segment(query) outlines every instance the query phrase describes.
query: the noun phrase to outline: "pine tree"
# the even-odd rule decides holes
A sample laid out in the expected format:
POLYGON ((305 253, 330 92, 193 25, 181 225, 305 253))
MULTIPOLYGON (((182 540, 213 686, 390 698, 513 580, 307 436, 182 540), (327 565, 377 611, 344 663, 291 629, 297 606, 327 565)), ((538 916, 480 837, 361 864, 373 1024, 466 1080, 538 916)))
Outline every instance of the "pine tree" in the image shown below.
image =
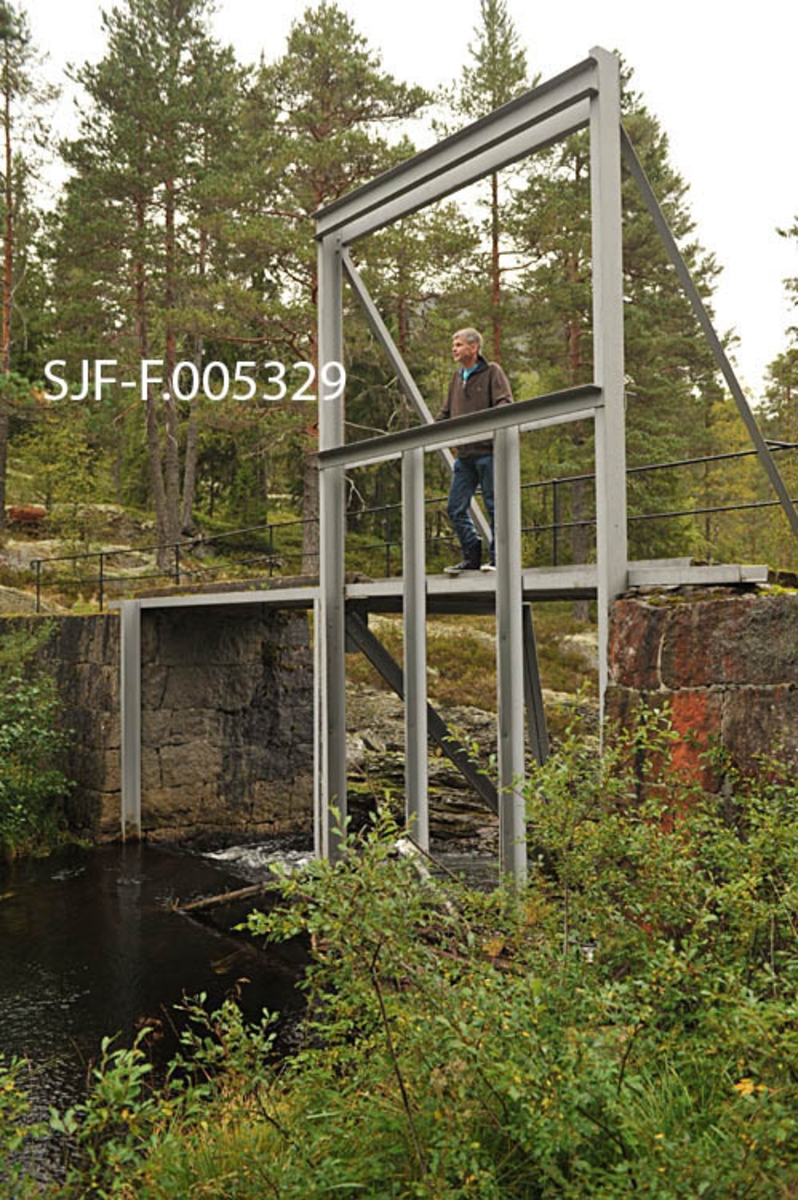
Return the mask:
MULTIPOLYGON (((316 363, 316 258, 312 218, 314 212, 413 152, 407 138, 391 144, 386 135, 388 129, 412 118, 429 99, 423 89, 402 84, 384 71, 380 61, 345 13, 335 4, 325 2, 307 11, 291 28, 285 53, 276 63, 261 68, 246 120, 250 133, 250 159, 255 173, 249 220, 239 232, 249 249, 248 272, 260 278, 261 298, 253 292, 252 301, 261 303, 260 311, 252 313, 253 323, 259 324, 269 358, 316 363)), ((305 571, 317 570, 318 532, 313 522, 319 506, 315 454, 315 425, 297 414, 304 455, 303 515, 305 519, 305 571)))
MULTIPOLYGON (((474 41, 467 46, 469 54, 456 89, 453 105, 454 113, 470 121, 477 120, 514 99, 529 87, 526 53, 504 0, 480 0, 480 22, 474 29, 474 41)), ((501 234, 502 214, 498 173, 490 176, 489 229, 490 318, 492 334, 492 359, 502 362, 502 295, 501 234)))
POLYGON ((29 147, 41 129, 34 110, 52 95, 52 89, 43 88, 37 83, 36 72, 37 56, 32 45, 26 13, 6 0, 0 0, 0 126, 2 130, 2 161, 1 165, 3 262, 2 267, 2 311, 0 315, 0 374, 5 382, 0 393, 0 531, 4 527, 8 444, 11 412, 20 389, 10 378, 11 369, 22 365, 14 347, 15 319, 19 314, 18 290, 22 277, 21 267, 31 247, 25 241, 26 226, 35 222, 29 203, 26 182, 30 168, 29 147))
MULTIPOLYGON (((179 402, 168 385, 178 360, 201 361, 204 338, 220 329, 214 266, 214 226, 231 203, 221 181, 227 179, 241 77, 230 50, 219 47, 209 34, 210 0, 129 0, 103 17, 109 45, 102 61, 82 67, 76 75, 92 102, 83 117, 79 138, 65 145, 62 153, 74 173, 62 199, 55 251, 64 345, 84 357, 109 357, 98 348, 111 346, 128 378, 137 378, 142 360, 162 359, 165 386, 149 386, 144 401, 147 456, 160 545, 175 542, 191 522, 197 446, 194 402, 185 435, 179 402)), ((118 392, 117 403, 129 408, 129 396, 118 392)))
MULTIPOLYGON (((624 258, 624 295, 626 300, 627 446, 630 467, 694 454, 709 441, 706 415, 721 394, 714 364, 633 179, 623 179, 624 258)), ((586 134, 577 134, 531 162, 526 190, 520 192, 510 226, 518 254, 526 260, 522 279, 530 364, 537 370, 541 391, 576 385, 592 379, 592 342, 589 148, 586 134)), ((717 268, 711 256, 690 240, 693 227, 685 199, 686 187, 669 162, 667 139, 639 98, 630 92, 627 79, 624 94, 624 120, 674 232, 704 295, 709 296, 717 268)), ((635 522, 635 516, 677 506, 678 497, 689 498, 690 481, 670 471, 630 476, 629 496, 631 556, 654 557, 671 552, 687 530, 656 522, 635 522)), ((550 455, 546 464, 549 474, 578 475, 591 469, 592 433, 578 424, 540 439, 541 453, 550 455)), ((570 519, 575 523, 571 537, 573 561, 583 561, 588 551, 586 520, 591 517, 586 480, 573 485, 570 519)))

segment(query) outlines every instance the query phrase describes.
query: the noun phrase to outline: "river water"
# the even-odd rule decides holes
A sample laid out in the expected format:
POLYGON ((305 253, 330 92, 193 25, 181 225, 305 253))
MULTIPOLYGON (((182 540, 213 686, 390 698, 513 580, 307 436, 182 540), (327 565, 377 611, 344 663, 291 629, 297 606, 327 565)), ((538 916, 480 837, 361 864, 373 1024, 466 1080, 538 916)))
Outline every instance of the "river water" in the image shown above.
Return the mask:
MULTIPOLYGON (((228 926, 242 918, 250 905, 214 910, 214 924, 176 913, 172 904, 237 888, 256 877, 266 877, 275 848, 245 854, 240 868, 229 851, 221 861, 145 845, 114 845, 90 849, 68 847, 44 859, 31 859, 0 867, 0 1054, 24 1056, 30 1061, 29 1086, 36 1118, 45 1117, 50 1104, 62 1110, 83 1096, 89 1063, 97 1060, 104 1035, 119 1035, 119 1045, 129 1044, 142 1024, 156 1025, 153 1053, 164 1060, 177 1048, 172 1009, 185 996, 205 992, 212 1007, 235 990, 250 1018, 258 1016, 263 1007, 285 1013, 284 1029, 301 1009, 301 998, 295 986, 305 954, 300 947, 277 947, 266 954, 241 937, 228 933, 228 926)), ((58 1148, 43 1146, 33 1165, 41 1180, 58 1174, 58 1148)))

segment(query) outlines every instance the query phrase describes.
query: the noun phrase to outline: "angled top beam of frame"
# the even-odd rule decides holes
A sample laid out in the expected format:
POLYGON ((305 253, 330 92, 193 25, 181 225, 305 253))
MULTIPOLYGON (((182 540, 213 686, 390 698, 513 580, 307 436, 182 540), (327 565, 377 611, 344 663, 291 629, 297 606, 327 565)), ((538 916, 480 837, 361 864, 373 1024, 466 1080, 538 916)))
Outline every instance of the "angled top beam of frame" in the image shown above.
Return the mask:
POLYGON ((349 243, 495 171, 525 155, 571 133, 589 121, 589 98, 598 92, 598 72, 595 58, 589 58, 468 126, 433 147, 414 156, 316 213, 316 237, 320 239, 340 230, 343 243, 349 243))
POLYGON ((591 417, 603 404, 601 389, 595 384, 584 384, 576 387, 430 424, 423 425, 320 451, 317 459, 321 470, 334 467, 349 468, 392 459, 411 449, 431 450, 447 444, 479 440, 500 429, 518 426, 522 429, 591 417))

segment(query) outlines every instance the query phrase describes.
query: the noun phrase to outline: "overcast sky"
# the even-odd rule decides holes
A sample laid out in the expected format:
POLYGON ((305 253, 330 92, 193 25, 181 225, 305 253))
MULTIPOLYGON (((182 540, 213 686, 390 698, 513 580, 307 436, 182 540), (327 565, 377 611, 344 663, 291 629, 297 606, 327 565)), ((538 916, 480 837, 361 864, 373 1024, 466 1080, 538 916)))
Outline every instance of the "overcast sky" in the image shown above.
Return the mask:
MULTIPOLYGON (((777 235, 776 228, 791 225, 798 212, 798 154, 795 52, 798 45, 798 4, 793 0, 763 0, 741 7, 713 0, 676 0, 656 4, 646 0, 571 0, 566 4, 531 4, 508 0, 508 7, 527 50, 530 69, 545 79, 584 59, 593 45, 620 51, 634 71, 634 84, 670 139, 672 163, 690 185, 688 198, 701 242, 724 267, 715 300, 720 332, 735 328, 741 343, 736 355, 741 380, 757 397, 767 364, 786 346, 786 326, 798 323, 798 314, 787 306, 783 279, 798 275, 798 247, 777 235)), ((389 5, 373 0, 342 0, 341 4, 391 72, 403 80, 433 87, 457 76, 478 16, 478 0, 407 0, 389 5)), ((60 81, 62 65, 102 55, 101 10, 112 6, 85 0, 30 0, 26 3, 36 44, 49 53, 52 77, 60 81)), ((290 25, 308 5, 298 0, 220 0, 214 20, 218 38, 233 44, 242 62, 281 54, 290 25)), ((59 131, 66 131, 73 101, 65 95, 55 115, 59 131)))

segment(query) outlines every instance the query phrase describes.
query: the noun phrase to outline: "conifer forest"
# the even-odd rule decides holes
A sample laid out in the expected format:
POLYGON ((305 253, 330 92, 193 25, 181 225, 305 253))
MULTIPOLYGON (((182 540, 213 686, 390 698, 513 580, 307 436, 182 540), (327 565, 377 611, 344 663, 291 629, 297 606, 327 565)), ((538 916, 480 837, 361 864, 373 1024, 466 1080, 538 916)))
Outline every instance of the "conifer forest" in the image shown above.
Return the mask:
MULTIPOLYGON (((69 545, 87 550, 102 544, 100 512, 113 505, 140 517, 148 542, 164 546, 199 535, 306 519, 295 527, 293 570, 315 571, 317 490, 315 464, 316 274, 313 213, 427 145, 509 101, 538 81, 532 52, 522 45, 504 0, 482 0, 465 64, 434 93, 392 76, 342 7, 324 0, 295 21, 279 55, 249 68, 210 32, 208 0, 126 0, 104 12, 105 53, 71 70, 81 98, 76 133, 59 141, 47 130, 48 105, 58 85, 32 43, 24 6, 0 4, 3 244, 2 391, 0 398, 0 522, 15 505, 41 505, 69 545)), ((485 332, 487 356, 503 364, 518 400, 592 380, 589 158, 585 132, 357 244, 358 268, 433 413, 445 395, 452 329, 471 324, 485 332)), ((754 456, 740 421, 632 179, 623 178, 630 559, 692 554, 696 560, 789 563, 791 534, 754 456)), ((577 423, 526 438, 523 451, 526 564, 585 561, 592 555, 592 429, 577 423)), ((710 310, 721 265, 696 239, 686 184, 669 161, 668 136, 624 65, 623 121, 710 310)), ((355 440, 417 421, 353 297, 346 294, 346 438, 355 440)), ((790 330, 753 403, 763 432, 776 443, 795 440, 798 345, 790 330)), ((349 480, 350 520, 398 500, 398 473, 358 471, 349 480)), ((442 467, 426 471, 429 497, 446 492, 442 467)), ((794 455, 785 449, 778 462, 790 485, 794 455)), ((798 236, 796 224, 783 231, 786 252, 798 236)), ((798 302, 798 279, 785 284, 798 302)))

